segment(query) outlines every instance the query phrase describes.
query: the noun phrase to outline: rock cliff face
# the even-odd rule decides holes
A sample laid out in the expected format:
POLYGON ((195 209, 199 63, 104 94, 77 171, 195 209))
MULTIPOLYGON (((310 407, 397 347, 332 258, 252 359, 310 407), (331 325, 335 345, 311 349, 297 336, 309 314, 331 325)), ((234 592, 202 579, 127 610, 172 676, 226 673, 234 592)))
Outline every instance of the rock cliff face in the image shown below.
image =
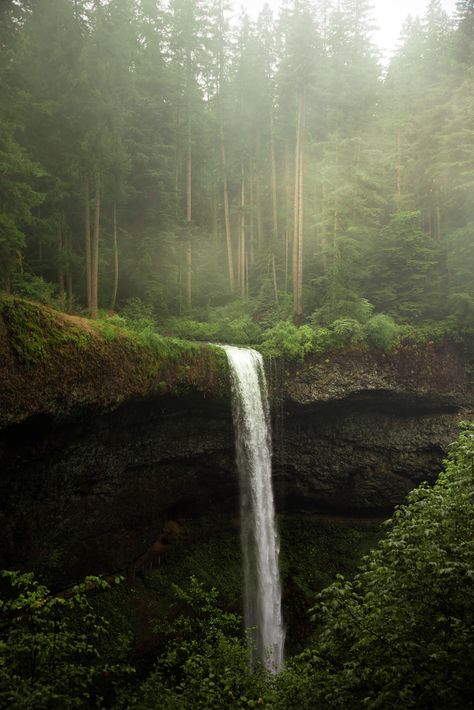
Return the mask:
POLYGON ((317 510, 361 514, 389 514, 395 505, 403 502, 409 490, 422 481, 434 482, 449 444, 457 435, 460 419, 471 418, 474 399, 466 374, 464 359, 460 348, 446 342, 439 345, 405 346, 390 354, 353 351, 312 360, 284 371, 280 386, 283 390, 280 443, 277 442, 274 470, 278 496, 287 509, 317 510))
MULTIPOLYGON (((39 361, 25 363, 14 349, 16 334, 4 312, 0 346, 0 566, 36 569, 53 579, 75 579, 87 573, 130 570, 147 558, 146 550, 163 550, 182 518, 238 515, 238 480, 234 462, 234 445, 226 369, 220 354, 211 348, 167 356, 149 352, 139 343, 126 343, 120 335, 106 339, 96 332, 78 346, 81 323, 64 323, 62 316, 47 316, 63 339, 47 339, 39 361), (73 327, 73 343, 63 335, 73 327)), ((386 356, 360 352, 338 353, 287 369, 274 381, 274 476, 278 511, 299 514, 387 515, 420 480, 434 480, 449 444, 456 436, 459 419, 469 418, 473 397, 467 382, 461 351, 451 344, 403 349, 386 356)))

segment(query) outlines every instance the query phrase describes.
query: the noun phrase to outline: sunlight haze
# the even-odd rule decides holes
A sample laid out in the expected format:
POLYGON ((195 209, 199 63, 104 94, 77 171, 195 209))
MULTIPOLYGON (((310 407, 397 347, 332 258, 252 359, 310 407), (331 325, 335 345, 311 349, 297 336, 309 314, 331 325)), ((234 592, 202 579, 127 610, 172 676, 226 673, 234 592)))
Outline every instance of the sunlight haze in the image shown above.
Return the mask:
MULTIPOLYGON (((429 0, 399 0, 392 2, 385 0, 374 0, 373 5, 373 17, 378 28, 374 33, 374 40, 381 50, 384 56, 388 57, 396 48, 403 22, 409 15, 416 16, 423 16, 429 0)), ((243 8, 252 18, 256 18, 265 4, 269 5, 276 15, 281 5, 280 0, 234 0, 233 4, 238 14, 243 8)), ((452 15, 455 8, 455 0, 442 0, 442 6, 448 14, 452 15)))

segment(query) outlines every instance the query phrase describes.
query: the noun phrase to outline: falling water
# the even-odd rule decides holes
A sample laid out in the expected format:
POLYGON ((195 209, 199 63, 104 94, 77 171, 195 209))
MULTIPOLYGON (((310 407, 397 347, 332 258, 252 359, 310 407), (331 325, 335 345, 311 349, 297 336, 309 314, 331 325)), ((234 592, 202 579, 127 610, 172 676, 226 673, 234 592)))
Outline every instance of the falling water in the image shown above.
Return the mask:
POLYGON ((262 659, 268 668, 275 672, 283 666, 284 631, 281 613, 281 591, 278 566, 279 544, 276 528, 271 473, 271 437, 268 398, 262 356, 254 350, 223 346, 227 354, 232 380, 233 402, 233 415, 236 443, 236 459, 240 478, 241 516, 241 533, 244 573, 244 606, 246 627, 250 630, 253 654, 262 659))

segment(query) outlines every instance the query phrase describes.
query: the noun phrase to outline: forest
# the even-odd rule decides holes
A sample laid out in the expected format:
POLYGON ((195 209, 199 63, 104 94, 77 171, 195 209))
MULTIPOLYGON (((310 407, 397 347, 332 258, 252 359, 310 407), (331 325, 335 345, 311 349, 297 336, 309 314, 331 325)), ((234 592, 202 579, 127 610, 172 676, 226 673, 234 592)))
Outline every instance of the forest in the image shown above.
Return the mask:
POLYGON ((424 15, 406 17, 397 48, 386 62, 375 40, 371 0, 284 0, 278 13, 265 6, 255 21, 225 0, 1 0, 0 15, 0 529, 0 707, 28 710, 114 708, 118 710, 339 709, 474 708, 474 543, 474 217, 474 1, 458 0, 450 17, 439 0, 427 0, 424 15), (271 649, 257 657, 241 599, 243 550, 235 551, 246 535, 241 501, 239 534, 232 481, 251 447, 267 450, 268 477, 277 483, 273 575, 282 579, 281 665, 272 668, 271 649), (239 389, 228 350, 257 354, 254 389, 264 393, 257 418, 266 425, 256 446, 238 438, 254 436, 243 414, 229 411, 239 389), (83 548, 90 549, 91 574, 83 576, 83 548))
POLYGON ((230 23, 228 6, 222 1, 147 2, 138 0, 27 2, 2 2, 1 31, 1 276, 3 289, 97 317, 121 311, 156 322, 167 333, 203 339, 259 343, 270 328, 269 345, 293 338, 302 351, 331 336, 357 341, 369 336, 394 338, 400 327, 444 322, 446 326, 472 326, 474 307, 471 276, 474 270, 473 235, 473 9, 470 0, 458 1, 454 19, 448 17, 437 0, 430 0, 423 18, 407 18, 399 46, 387 68, 380 63, 379 50, 371 41, 370 2, 288 2, 276 18, 265 8, 255 23, 243 15, 238 23, 230 23), (293 324, 312 328, 295 334, 293 324))

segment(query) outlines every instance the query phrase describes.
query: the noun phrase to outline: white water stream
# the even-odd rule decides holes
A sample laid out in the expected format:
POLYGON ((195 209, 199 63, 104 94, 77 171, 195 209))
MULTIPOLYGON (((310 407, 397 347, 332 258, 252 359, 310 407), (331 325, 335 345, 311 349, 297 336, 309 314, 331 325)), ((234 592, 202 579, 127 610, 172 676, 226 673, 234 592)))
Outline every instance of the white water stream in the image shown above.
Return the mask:
POLYGON ((282 668, 285 635, 281 612, 281 591, 278 560, 279 552, 279 542, 276 528, 271 473, 271 434, 268 399, 262 356, 257 351, 229 346, 223 346, 227 354, 232 380, 232 406, 236 445, 236 457, 240 480, 241 516, 241 534, 244 574, 244 616, 247 629, 249 629, 253 655, 261 659, 269 669, 275 672, 282 668))

